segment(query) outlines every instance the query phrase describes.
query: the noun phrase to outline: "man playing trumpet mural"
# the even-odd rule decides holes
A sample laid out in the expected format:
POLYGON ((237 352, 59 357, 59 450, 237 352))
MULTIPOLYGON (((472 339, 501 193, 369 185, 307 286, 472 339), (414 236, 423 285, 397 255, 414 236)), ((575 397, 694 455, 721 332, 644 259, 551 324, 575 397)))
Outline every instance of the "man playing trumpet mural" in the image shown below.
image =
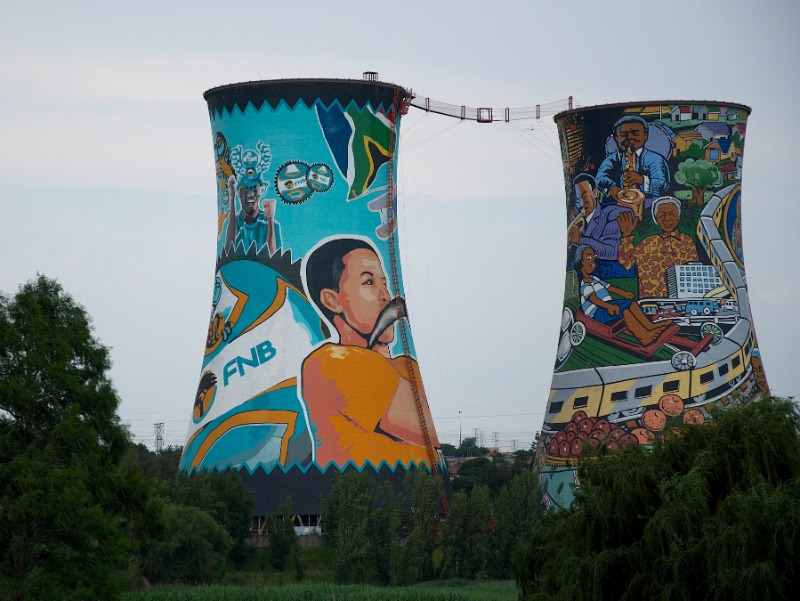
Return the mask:
POLYGON ((638 190, 645 196, 644 209, 650 208, 647 200, 666 194, 670 184, 670 176, 666 160, 659 153, 648 151, 645 147, 648 137, 648 123, 640 117, 629 115, 617 120, 613 128, 613 137, 618 150, 610 154, 603 160, 598 170, 596 179, 598 189, 607 197, 619 202, 625 190, 638 190))

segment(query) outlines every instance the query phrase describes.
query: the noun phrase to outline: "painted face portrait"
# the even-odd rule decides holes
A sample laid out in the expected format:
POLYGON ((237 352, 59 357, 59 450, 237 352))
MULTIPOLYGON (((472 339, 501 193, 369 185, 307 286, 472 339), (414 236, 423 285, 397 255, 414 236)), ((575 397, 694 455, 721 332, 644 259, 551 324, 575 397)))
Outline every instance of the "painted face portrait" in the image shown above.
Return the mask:
POLYGON ((631 150, 635 152, 644 146, 648 136, 645 128, 641 123, 635 122, 629 122, 618 126, 615 131, 615 140, 619 148, 623 151, 631 150))
MULTIPOLYGON (((387 280, 379 259, 372 250, 361 248, 352 251, 343 258, 344 268, 336 295, 336 304, 329 307, 336 313, 340 314, 346 323, 363 335, 368 335, 374 327, 380 313, 390 300, 390 296, 387 286, 387 280)), ((394 340, 394 328, 389 328, 379 338, 379 342, 386 344, 394 340)))
POLYGON ((576 190, 579 196, 582 208, 585 214, 588 215, 592 213, 596 206, 596 193, 588 181, 580 181, 576 186, 576 190))
POLYGON ((661 228, 666 233, 671 233, 677 228, 680 220, 680 214, 676 206, 670 203, 663 203, 658 207, 656 215, 656 221, 661 228))

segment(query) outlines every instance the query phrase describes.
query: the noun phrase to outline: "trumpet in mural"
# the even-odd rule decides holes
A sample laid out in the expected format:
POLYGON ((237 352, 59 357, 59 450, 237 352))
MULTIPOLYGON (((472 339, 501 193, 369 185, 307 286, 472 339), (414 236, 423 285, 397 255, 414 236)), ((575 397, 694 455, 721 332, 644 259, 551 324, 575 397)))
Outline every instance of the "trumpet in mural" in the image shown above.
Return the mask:
POLYGON ((727 103, 669 101, 582 108, 556 115, 564 163, 567 203, 567 272, 561 327, 549 400, 537 451, 537 463, 550 505, 562 508, 571 505, 576 459, 587 446, 617 449, 630 445, 648 445, 673 422, 704 423, 710 406, 752 402, 768 391, 749 306, 741 240, 741 176, 748 107, 727 103))

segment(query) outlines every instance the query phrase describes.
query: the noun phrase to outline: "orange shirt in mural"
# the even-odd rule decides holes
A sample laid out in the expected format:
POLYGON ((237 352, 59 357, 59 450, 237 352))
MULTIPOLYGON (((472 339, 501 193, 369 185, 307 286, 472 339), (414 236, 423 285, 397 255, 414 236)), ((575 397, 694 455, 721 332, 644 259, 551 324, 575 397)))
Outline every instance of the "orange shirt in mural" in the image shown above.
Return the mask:
POLYGON ((644 239, 638 246, 634 247, 631 236, 622 238, 619 247, 619 262, 624 268, 629 269, 635 264, 638 268, 639 298, 668 298, 668 292, 666 280, 666 271, 670 266, 685 264, 698 260, 697 250, 691 237, 676 230, 668 234, 664 233, 650 236, 644 239))
POLYGON ((309 417, 316 434, 316 461, 321 467, 333 462, 341 467, 350 460, 360 467, 370 460, 376 467, 382 460, 393 466, 398 460, 406 466, 412 461, 430 463, 419 418, 411 379, 415 381, 433 447, 440 446, 436 438, 416 361, 404 356, 390 359, 375 351, 354 346, 326 344, 310 354, 303 363, 302 376, 302 390, 309 412, 309 417))

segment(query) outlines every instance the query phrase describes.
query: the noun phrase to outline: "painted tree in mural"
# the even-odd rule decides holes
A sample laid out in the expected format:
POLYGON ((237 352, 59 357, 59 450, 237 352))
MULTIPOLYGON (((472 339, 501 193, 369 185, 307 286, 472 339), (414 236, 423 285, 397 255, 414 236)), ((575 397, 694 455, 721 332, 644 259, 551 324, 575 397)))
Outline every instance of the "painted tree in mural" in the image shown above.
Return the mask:
POLYGON ((675 181, 679 184, 691 187, 692 194, 691 201, 696 204, 703 204, 706 189, 719 183, 720 173, 718 168, 714 163, 704 159, 695 160, 690 158, 678 165, 678 169, 675 175, 675 181))

